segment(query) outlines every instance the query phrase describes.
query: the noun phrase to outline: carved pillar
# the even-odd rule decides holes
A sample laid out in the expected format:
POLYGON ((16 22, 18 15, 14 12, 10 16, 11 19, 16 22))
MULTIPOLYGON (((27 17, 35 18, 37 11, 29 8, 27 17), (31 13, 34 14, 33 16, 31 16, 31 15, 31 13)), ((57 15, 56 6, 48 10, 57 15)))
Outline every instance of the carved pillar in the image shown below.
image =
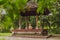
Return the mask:
POLYGON ((19 31, 21 29, 22 25, 22 16, 20 16, 19 19, 19 31))
POLYGON ((38 29, 38 15, 36 15, 36 29, 38 29))
POLYGON ((28 16, 25 17, 26 23, 26 29, 29 29, 29 21, 28 16))

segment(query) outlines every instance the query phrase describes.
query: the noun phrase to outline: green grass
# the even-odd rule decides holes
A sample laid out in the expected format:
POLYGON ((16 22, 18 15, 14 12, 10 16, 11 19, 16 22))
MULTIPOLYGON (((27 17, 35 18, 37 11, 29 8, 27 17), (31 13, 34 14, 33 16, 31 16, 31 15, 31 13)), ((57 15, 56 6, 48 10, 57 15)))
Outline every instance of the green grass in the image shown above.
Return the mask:
POLYGON ((11 36, 13 34, 11 33, 0 33, 0 36, 11 36))
POLYGON ((4 38, 0 38, 0 40, 7 40, 4 38))
POLYGON ((1 40, 5 40, 7 39, 1 38, 0 39, 1 40))

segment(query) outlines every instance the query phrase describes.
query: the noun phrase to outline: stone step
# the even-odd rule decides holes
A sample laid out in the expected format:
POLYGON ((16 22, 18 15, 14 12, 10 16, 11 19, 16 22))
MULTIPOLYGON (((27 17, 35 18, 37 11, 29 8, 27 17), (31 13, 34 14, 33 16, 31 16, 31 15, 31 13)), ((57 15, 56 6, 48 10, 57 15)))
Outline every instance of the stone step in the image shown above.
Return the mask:
POLYGON ((50 35, 44 36, 43 37, 40 33, 40 35, 38 34, 34 34, 30 35, 32 34, 29 34, 25 35, 27 34, 22 35, 18 34, 12 35, 15 37, 20 37, 31 38, 47 38, 52 37, 50 35))

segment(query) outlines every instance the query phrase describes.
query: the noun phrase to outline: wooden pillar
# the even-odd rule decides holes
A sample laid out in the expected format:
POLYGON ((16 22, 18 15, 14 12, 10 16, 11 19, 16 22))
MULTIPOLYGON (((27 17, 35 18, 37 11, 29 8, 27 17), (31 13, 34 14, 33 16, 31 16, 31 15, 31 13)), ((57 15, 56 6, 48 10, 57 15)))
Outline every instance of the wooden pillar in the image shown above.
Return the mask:
POLYGON ((36 29, 38 29, 38 15, 36 15, 36 29))
POLYGON ((26 23, 26 29, 29 29, 29 21, 28 16, 25 17, 26 23))
POLYGON ((22 25, 22 16, 20 16, 19 19, 19 31, 21 29, 22 25))

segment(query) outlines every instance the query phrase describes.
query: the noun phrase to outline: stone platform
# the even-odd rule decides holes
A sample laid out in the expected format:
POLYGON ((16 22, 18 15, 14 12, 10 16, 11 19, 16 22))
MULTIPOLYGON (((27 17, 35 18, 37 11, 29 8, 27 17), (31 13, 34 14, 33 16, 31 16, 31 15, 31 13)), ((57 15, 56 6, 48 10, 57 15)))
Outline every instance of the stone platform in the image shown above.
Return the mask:
POLYGON ((42 30, 40 29, 31 29, 25 30, 27 29, 23 29, 19 30, 17 28, 16 30, 12 30, 12 33, 15 34, 41 34, 42 30))
POLYGON ((51 36, 49 35, 47 35, 43 36, 42 33, 42 29, 31 29, 25 30, 27 29, 20 29, 22 30, 15 29, 17 30, 12 30, 13 35, 11 36, 22 37, 33 38, 47 38, 51 36))
POLYGON ((32 35, 27 35, 29 34, 25 35, 26 34, 22 35, 18 34, 17 35, 13 35, 14 37, 18 37, 29 38, 48 38, 52 36, 50 35, 44 36, 36 34, 32 35))

